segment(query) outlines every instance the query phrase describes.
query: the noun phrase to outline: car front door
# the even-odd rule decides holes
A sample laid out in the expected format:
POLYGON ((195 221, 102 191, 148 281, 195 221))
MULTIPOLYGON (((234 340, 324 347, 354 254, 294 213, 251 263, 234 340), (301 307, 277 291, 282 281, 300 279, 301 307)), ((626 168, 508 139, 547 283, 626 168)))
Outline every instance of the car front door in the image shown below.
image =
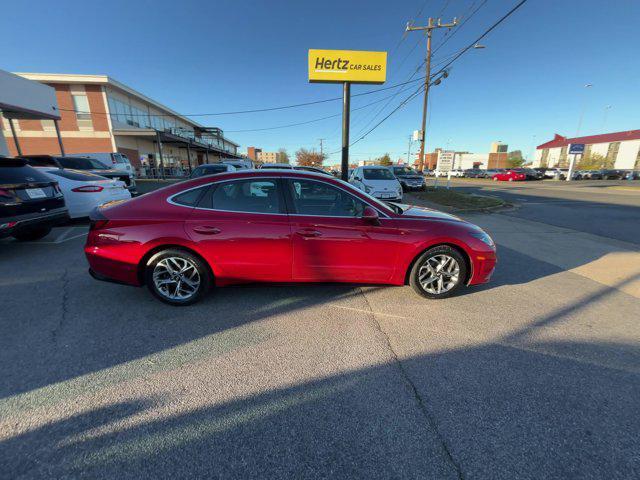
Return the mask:
POLYGON ((291 231, 279 181, 275 178, 260 177, 216 182, 202 198, 185 223, 187 234, 200 245, 206 258, 216 271, 216 281, 224 281, 229 283, 259 281, 291 281, 292 252, 291 231))
POLYGON ((397 244, 401 239, 401 230, 391 226, 392 220, 381 216, 379 225, 368 224, 361 217, 366 203, 346 190, 322 181, 299 178, 290 178, 285 181, 285 189, 292 231, 293 257, 293 281, 379 282, 387 282, 393 274, 396 260, 397 244))

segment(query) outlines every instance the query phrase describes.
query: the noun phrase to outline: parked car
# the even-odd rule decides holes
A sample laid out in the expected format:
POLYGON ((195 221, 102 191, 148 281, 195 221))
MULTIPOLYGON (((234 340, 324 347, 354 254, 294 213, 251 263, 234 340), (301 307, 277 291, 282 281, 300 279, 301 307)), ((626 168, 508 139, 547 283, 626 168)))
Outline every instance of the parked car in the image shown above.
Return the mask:
POLYGON ((265 163, 260 166, 260 169, 293 169, 293 165, 286 163, 265 163))
POLYGON ((307 166, 294 166, 293 169, 296 170, 306 171, 310 172, 317 173, 324 175, 334 176, 333 174, 324 170, 320 168, 307 166))
POLYGON ((540 180, 544 179, 544 174, 532 168, 522 168, 518 169, 514 169, 517 171, 522 171, 526 175, 528 180, 540 180))
POLYGON ((109 168, 129 173, 133 177, 135 173, 131 165, 130 161, 126 155, 118 152, 92 152, 87 153, 77 153, 73 155, 91 158, 99 161, 109 168))
POLYGON ((621 180, 625 178, 626 174, 626 172, 622 170, 610 169, 603 169, 599 172, 601 175, 602 179, 607 180, 621 180))
POLYGON ((190 178, 196 178, 207 175, 212 175, 216 174, 236 171, 235 167, 229 164, 223 163, 214 163, 212 164, 204 164, 197 167, 191 172, 190 178))
POLYGON ((381 166, 362 166, 356 168, 349 179, 349 183, 378 199, 392 201, 402 201, 403 195, 403 190, 401 184, 387 167, 381 166))
POLYGON ((417 189, 422 191, 425 187, 425 177, 412 168, 405 166, 393 166, 389 167, 394 175, 398 180, 405 191, 417 189))
POLYGON ((625 177, 626 180, 640 180, 640 171, 638 170, 631 170, 633 171, 628 171, 625 177))
POLYGON ((0 157, 0 238, 11 236, 21 241, 36 240, 42 238, 48 234, 54 226, 64 223, 69 219, 68 210, 65 204, 65 200, 57 182, 36 169, 28 165, 24 159, 17 159, 0 157))
POLYGON ((119 180, 125 183, 126 187, 132 195, 137 195, 137 188, 135 179, 126 172, 109 168, 99 161, 92 158, 71 156, 63 156, 35 155, 31 156, 23 156, 29 165, 37 167, 43 166, 47 167, 66 168, 87 171, 106 178, 119 180))
POLYGON ((464 170, 464 176, 468 178, 486 178, 487 172, 486 170, 474 168, 475 169, 468 169, 464 170))
POLYGON ((548 168, 544 173, 544 177, 547 178, 562 180, 566 179, 566 177, 568 173, 568 169, 564 168, 548 168))
POLYGON ((223 158, 220 162, 234 166, 237 170, 248 169, 254 169, 254 165, 252 161, 247 158, 243 159, 223 158))
POLYGON ((131 195, 124 182, 99 176, 86 171, 45 167, 36 167, 36 169, 56 181, 65 198, 65 202, 69 212, 69 217, 73 219, 87 217, 93 209, 106 203, 114 201, 131 199, 131 195))
POLYGON ((448 172, 446 172, 445 171, 444 176, 446 176, 450 175, 451 177, 462 178, 465 176, 464 170, 460 169, 453 169, 448 172))
POLYGON ((504 172, 499 172, 493 175, 492 179, 495 181, 524 181, 528 178, 524 172, 519 172, 513 169, 509 169, 504 172))
POLYGON ((443 298, 453 295, 465 286, 488 282, 496 264, 495 245, 490 237, 478 227, 451 215, 421 207, 386 204, 347 183, 327 176, 297 171, 246 171, 203 177, 175 184, 123 203, 94 210, 85 248, 91 275, 96 279, 147 287, 156 298, 172 305, 189 305, 199 300, 209 288, 247 282, 350 282, 401 285, 409 283, 418 294, 428 298, 443 298))

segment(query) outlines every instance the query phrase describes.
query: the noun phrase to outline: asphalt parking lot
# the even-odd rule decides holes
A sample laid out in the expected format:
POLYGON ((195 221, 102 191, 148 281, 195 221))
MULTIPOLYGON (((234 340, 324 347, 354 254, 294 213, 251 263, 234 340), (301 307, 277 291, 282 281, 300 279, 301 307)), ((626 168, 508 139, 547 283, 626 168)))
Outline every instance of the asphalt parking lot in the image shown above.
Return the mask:
POLYGON ((518 205, 494 214, 469 214, 464 217, 486 229, 498 243, 499 265, 491 283, 447 300, 429 301, 415 295, 410 288, 348 285, 255 285, 220 289, 195 306, 175 309, 154 300, 145 290, 91 280, 82 250, 86 225, 58 228, 42 241, 27 243, 0 240, 0 477, 5 478, 484 478, 639 478, 640 466, 640 191, 579 184, 567 186, 545 182, 510 185, 459 181, 458 188, 504 196, 518 205))

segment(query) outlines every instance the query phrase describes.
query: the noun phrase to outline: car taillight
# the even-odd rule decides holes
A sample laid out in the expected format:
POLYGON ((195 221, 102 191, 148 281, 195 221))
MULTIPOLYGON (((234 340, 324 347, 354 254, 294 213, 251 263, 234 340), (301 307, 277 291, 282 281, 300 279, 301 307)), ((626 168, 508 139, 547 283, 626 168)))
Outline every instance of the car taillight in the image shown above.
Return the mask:
POLYGON ((60 188, 58 183, 54 183, 53 186, 54 193, 58 194, 62 194, 62 192, 60 188))
POLYGON ((13 195, 11 191, 6 189, 0 188, 0 197, 4 197, 13 198, 13 195))
POLYGON ((108 220, 93 220, 91 221, 90 222, 90 231, 93 230, 99 230, 107 227, 107 226, 109 222, 108 220))
POLYGON ((70 191, 76 192, 83 193, 93 193, 100 192, 104 189, 102 186, 92 185, 85 185, 87 186, 82 186, 74 188, 70 191))

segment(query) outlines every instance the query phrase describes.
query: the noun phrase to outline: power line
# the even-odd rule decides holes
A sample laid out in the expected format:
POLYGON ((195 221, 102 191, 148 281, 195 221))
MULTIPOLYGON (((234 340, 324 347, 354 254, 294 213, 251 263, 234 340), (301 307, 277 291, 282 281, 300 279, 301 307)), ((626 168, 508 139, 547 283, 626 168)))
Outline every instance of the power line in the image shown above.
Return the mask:
MULTIPOLYGON (((226 115, 232 115, 264 112, 296 108, 324 103, 335 101, 342 100, 342 97, 334 97, 326 99, 309 102, 257 109, 209 113, 181 114, 145 114, 147 113, 136 114, 132 113, 122 114, 131 117, 173 117, 175 118, 182 117, 221 116, 226 115)), ((410 82, 404 82, 352 95, 352 97, 364 96, 400 87, 409 83, 413 83, 419 80, 415 80, 410 82)), ((83 111, 72 109, 58 109, 61 111, 73 112, 83 114, 100 114, 107 115, 107 112, 95 112, 83 111)))
MULTIPOLYGON (((263 131, 279 129, 286 128, 308 124, 317 122, 332 118, 338 117, 342 115, 342 113, 337 113, 339 114, 335 114, 301 122, 276 126, 253 129, 231 130, 225 130, 226 133, 239 133, 248 132, 263 131)), ((352 109, 352 111, 360 110, 382 102, 393 96, 394 95, 389 95, 382 98, 361 106, 352 109)))
MULTIPOLYGON (((452 38, 476 13, 486 4, 488 0, 483 0, 481 4, 468 16, 462 16, 463 20, 455 30, 449 35, 437 46, 435 48, 433 52, 434 54, 452 38)), ((471 11, 476 2, 475 0, 470 7, 468 11, 471 11)))

